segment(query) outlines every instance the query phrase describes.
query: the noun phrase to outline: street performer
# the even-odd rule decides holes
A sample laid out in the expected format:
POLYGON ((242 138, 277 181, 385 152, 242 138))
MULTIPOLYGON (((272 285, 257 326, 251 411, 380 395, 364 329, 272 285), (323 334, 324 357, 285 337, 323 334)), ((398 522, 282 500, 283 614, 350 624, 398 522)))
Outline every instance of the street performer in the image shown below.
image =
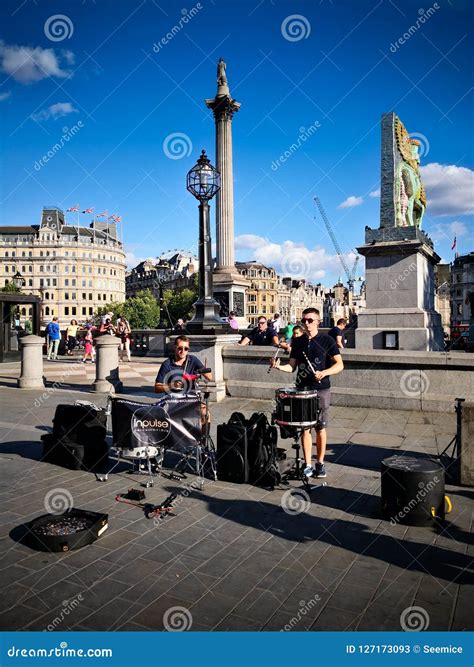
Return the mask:
POLYGON ((311 427, 304 429, 302 435, 302 445, 305 461, 304 475, 307 477, 326 478, 326 472, 324 462, 327 440, 327 433, 328 415, 330 404, 330 381, 329 376, 339 373, 343 370, 343 363, 341 355, 335 341, 328 335, 318 332, 318 328, 320 321, 320 312, 313 307, 303 310, 301 321, 305 330, 305 335, 296 338, 292 344, 289 363, 280 365, 280 359, 273 358, 270 362, 270 366, 284 372, 292 373, 297 369, 296 387, 301 390, 317 390, 319 399, 320 414, 316 429, 317 462, 314 471, 312 467, 311 456, 312 441, 311 427))
MULTIPOLYGON (((168 393, 192 392, 196 390, 196 379, 201 376, 210 382, 212 379, 212 373, 198 373, 203 367, 202 362, 195 356, 189 354, 190 345, 190 341, 188 337, 184 335, 180 335, 175 339, 174 348, 174 353, 162 363, 157 375, 154 388, 155 393, 168 393)), ((209 420, 205 413, 204 403, 201 403, 201 420, 204 425, 209 420)))

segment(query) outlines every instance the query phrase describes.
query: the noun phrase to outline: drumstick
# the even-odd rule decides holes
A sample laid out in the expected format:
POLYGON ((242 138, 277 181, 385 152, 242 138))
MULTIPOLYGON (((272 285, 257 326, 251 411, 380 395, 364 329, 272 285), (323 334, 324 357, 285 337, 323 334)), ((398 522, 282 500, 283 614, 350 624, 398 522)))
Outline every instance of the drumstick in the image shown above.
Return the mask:
MULTIPOLYGON (((315 373, 316 375, 316 371, 313 366, 306 354, 306 353, 303 352, 303 356, 304 356, 310 368, 314 375, 315 373)), ((317 382, 320 382, 320 380, 317 380, 317 382)))
MULTIPOLYGON (((277 349, 274 355, 272 360, 275 361, 277 359, 280 349, 281 348, 277 348, 277 349)), ((267 370, 267 375, 272 370, 272 366, 268 366, 270 367, 267 370)))

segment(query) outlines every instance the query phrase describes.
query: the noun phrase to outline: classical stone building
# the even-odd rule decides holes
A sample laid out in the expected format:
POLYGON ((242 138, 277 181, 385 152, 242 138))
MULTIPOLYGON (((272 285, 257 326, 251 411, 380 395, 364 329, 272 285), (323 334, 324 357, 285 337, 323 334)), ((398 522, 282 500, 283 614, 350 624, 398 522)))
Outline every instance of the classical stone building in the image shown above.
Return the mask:
POLYGON ((235 265, 240 274, 251 281, 250 287, 246 288, 245 301, 245 313, 251 327, 255 326, 260 315, 266 315, 270 320, 278 311, 278 277, 274 269, 254 261, 248 262, 236 262, 235 265))
POLYGON ((468 326, 470 322, 471 310, 470 304, 473 297, 474 299, 474 252, 456 257, 451 267, 451 293, 452 317, 451 321, 452 325, 464 325, 468 326), (473 295, 470 299, 471 294, 473 295))
POLYGON ((303 279, 293 279, 289 277, 284 277, 281 282, 288 288, 290 295, 290 306, 289 321, 296 322, 300 321, 303 310, 309 307, 316 307, 322 314, 323 310, 324 294, 325 291, 321 284, 314 286, 303 279))
MULTIPOLYGON (((42 212, 40 225, 10 226, 0 226, 0 288, 12 281, 14 275, 19 272, 25 280, 24 292, 42 297, 41 320, 42 326, 54 316, 58 316, 61 327, 75 317, 81 323, 91 317, 97 308, 111 302, 125 300, 125 255, 122 244, 118 239, 115 224, 92 222, 89 227, 80 227, 67 222, 61 209, 54 207, 45 207, 42 212)), ((26 310, 20 314, 27 319, 29 314, 26 310)))
POLYGON ((176 250, 161 254, 157 259, 148 259, 141 262, 126 274, 126 294, 127 298, 136 296, 138 292, 147 289, 151 290, 155 296, 159 298, 159 284, 162 283, 164 289, 180 290, 194 285, 195 274, 198 267, 198 260, 195 256, 188 252, 176 250))

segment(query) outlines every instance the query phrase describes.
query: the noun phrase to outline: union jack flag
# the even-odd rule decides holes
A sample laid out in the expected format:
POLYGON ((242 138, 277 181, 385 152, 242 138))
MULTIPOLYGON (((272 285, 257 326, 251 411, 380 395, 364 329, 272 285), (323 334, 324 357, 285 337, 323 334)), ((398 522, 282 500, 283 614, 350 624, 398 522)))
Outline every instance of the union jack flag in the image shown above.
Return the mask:
POLYGON ((93 207, 91 208, 87 208, 81 212, 84 214, 88 213, 92 213, 94 212, 94 208, 93 207))
POLYGON ((67 209, 66 211, 69 212, 78 212, 80 209, 78 204, 72 207, 67 209))
POLYGON ((107 218, 109 216, 108 211, 104 211, 106 212, 103 212, 97 215, 97 217, 103 217, 107 218))
POLYGON ((121 216, 113 215, 109 217, 115 221, 113 222, 119 223, 117 222, 122 222, 122 218, 121 216))

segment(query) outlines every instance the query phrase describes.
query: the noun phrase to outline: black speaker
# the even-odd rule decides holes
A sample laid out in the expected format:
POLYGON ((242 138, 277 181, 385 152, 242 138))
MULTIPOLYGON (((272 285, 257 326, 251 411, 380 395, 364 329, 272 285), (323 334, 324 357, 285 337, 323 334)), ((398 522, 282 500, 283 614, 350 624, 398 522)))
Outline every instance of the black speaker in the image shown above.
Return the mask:
POLYGON ((53 420, 53 433, 43 435, 43 460, 61 466, 76 470, 97 470, 108 461, 108 447, 105 439, 107 418, 105 410, 96 410, 93 406, 59 404, 53 420))
POLYGON ((381 466, 381 490, 382 512, 383 518, 392 522, 415 526, 425 526, 432 525, 435 519, 444 519, 445 513, 445 477, 443 465, 433 459, 419 458, 397 455, 383 460, 381 466))
POLYGON ((221 424, 217 426, 217 451, 216 455, 217 463, 217 475, 219 480, 237 483, 248 483, 249 475, 249 471, 247 453, 247 434, 246 427, 238 424, 221 424))

